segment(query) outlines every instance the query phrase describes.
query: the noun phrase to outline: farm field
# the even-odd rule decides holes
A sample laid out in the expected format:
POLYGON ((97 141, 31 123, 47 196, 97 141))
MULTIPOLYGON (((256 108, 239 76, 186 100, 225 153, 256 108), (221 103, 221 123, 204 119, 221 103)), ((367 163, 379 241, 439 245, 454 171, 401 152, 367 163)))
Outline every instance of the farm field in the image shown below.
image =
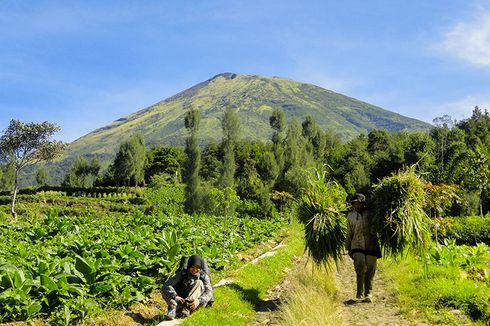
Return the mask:
MULTIPOLYGON (((98 198, 71 196, 41 193, 20 199, 22 213, 17 224, 4 223, 0 225, 0 278, 0 321, 26 320, 39 316, 46 317, 51 323, 68 325, 105 309, 124 308, 134 303, 142 301, 157 288, 176 265, 181 256, 196 252, 207 258, 213 270, 222 270, 235 260, 236 253, 268 239, 281 227, 280 221, 250 217, 230 218, 208 215, 164 214, 145 214, 141 210, 145 201, 147 209, 161 203, 153 202, 151 192, 145 197, 122 195, 102 196, 98 198), (29 209, 40 213, 36 219, 29 209), (131 204, 131 200, 139 203, 131 204)), ((182 188, 168 190, 174 195, 165 197, 167 211, 173 210, 168 198, 179 202, 182 197, 182 188)))

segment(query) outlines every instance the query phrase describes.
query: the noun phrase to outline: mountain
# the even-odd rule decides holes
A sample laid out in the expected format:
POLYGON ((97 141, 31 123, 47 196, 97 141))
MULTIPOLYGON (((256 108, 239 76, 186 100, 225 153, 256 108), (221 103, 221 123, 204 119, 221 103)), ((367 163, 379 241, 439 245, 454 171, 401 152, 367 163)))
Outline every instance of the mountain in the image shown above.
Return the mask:
POLYGON ((251 75, 239 75, 232 73, 223 73, 181 92, 154 105, 123 118, 119 119, 80 138, 70 144, 66 157, 91 154, 106 157, 113 156, 124 139, 137 132, 143 133, 147 145, 157 144, 168 145, 183 145, 187 134, 184 125, 184 118, 187 110, 192 107, 199 109, 201 113, 200 135, 202 144, 213 140, 218 142, 221 138, 221 119, 226 106, 230 105, 237 108, 241 126, 240 131, 242 139, 270 139, 272 131, 269 125, 269 118, 273 110, 278 108, 284 111, 289 122, 294 116, 302 121, 308 115, 312 115, 321 128, 338 133, 345 139, 351 138, 362 132, 367 132, 376 128, 390 131, 411 130, 427 130, 431 126, 424 122, 397 114, 369 104, 314 85, 277 77, 267 77, 251 75))

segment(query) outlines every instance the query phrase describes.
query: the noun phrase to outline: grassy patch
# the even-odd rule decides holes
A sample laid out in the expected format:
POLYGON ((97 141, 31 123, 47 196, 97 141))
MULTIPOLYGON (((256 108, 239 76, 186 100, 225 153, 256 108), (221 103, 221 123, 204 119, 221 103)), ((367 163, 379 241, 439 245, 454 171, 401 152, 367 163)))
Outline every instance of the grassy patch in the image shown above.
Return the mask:
POLYGON ((335 301, 333 297, 336 291, 334 281, 331 275, 332 271, 321 268, 314 268, 310 262, 307 266, 302 266, 296 270, 284 295, 286 301, 285 305, 281 306, 279 313, 280 325, 288 326, 293 325, 339 325, 341 322, 336 314, 336 308, 335 301))
POLYGON ((255 265, 248 265, 229 274, 227 278, 232 278, 235 282, 227 286, 220 287, 215 290, 216 301, 213 307, 209 309, 202 309, 197 313, 184 320, 183 325, 243 325, 253 320, 256 314, 257 307, 263 299, 264 300, 267 289, 274 285, 279 283, 284 279, 285 275, 284 269, 292 266, 293 263, 292 256, 299 255, 303 252, 304 246, 301 227, 297 224, 295 224, 289 228, 287 236, 284 241, 288 246, 278 249, 275 255, 261 260, 255 265))
MULTIPOLYGON (((433 323, 439 323, 451 325, 456 325, 472 323, 484 325, 490 322, 490 288, 489 283, 475 278, 459 264, 442 266, 434 263, 429 264, 427 276, 423 274, 423 262, 419 259, 409 256, 402 260, 396 261, 387 259, 380 262, 382 268, 392 281, 395 290, 398 294, 402 307, 403 313, 408 317, 423 318, 433 323)), ((487 269, 490 261, 486 261, 487 269)))

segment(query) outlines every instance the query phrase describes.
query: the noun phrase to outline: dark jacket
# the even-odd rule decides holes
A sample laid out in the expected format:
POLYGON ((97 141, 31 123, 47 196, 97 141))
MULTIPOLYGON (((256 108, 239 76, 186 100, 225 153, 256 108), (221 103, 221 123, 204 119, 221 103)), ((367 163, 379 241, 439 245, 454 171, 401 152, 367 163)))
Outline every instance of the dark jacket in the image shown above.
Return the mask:
POLYGON ((166 281, 163 288, 163 292, 166 298, 171 299, 175 299, 176 296, 179 296, 183 298, 186 298, 198 279, 202 281, 204 286, 204 290, 199 298, 200 306, 206 306, 213 298, 213 289, 211 283, 210 277, 202 269, 198 277, 196 277, 191 274, 187 272, 178 271, 175 275, 166 281))
POLYGON ((371 212, 367 210, 362 211, 362 213, 352 210, 347 214, 347 231, 346 248, 351 255, 354 252, 361 252, 368 255, 381 257, 381 252, 377 238, 377 234, 371 223, 371 212))

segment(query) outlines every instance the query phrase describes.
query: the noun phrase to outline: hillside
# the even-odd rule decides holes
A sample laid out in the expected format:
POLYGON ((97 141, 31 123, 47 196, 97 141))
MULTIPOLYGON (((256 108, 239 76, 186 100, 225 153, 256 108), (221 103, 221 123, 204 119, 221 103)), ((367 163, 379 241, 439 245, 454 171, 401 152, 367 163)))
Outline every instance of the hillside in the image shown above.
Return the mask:
POLYGON ((270 139, 271 131, 269 120, 272 111, 277 108, 283 109, 289 122, 294 116, 302 120, 308 115, 312 115, 321 127, 339 134, 346 139, 375 128, 397 131, 404 129, 415 130, 425 130, 429 128, 429 124, 394 113, 352 98, 313 85, 282 78, 224 73, 207 80, 152 106, 120 119, 109 125, 96 130, 76 140, 69 146, 68 157, 87 154, 113 155, 123 139, 134 133, 139 132, 143 134, 147 145, 157 144, 170 145, 183 145, 186 134, 184 126, 184 117, 188 108, 193 107, 199 109, 202 117, 200 131, 202 143, 206 143, 212 140, 218 141, 222 138, 220 120, 225 107, 229 105, 237 108, 241 125, 241 137, 245 139, 270 139))
MULTIPOLYGON (((338 134, 346 140, 362 132, 367 132, 376 128, 392 131, 406 130, 427 130, 431 126, 424 122, 397 114, 369 104, 314 85, 277 77, 266 77, 251 75, 239 75, 231 73, 223 73, 179 93, 143 110, 117 120, 107 126, 98 129, 72 142, 63 156, 54 162, 48 164, 53 185, 60 183, 76 156, 97 156, 105 169, 112 160, 122 141, 138 131, 143 134, 147 146, 156 145, 184 145, 187 134, 184 125, 184 118, 188 109, 192 107, 199 109, 201 113, 200 136, 202 144, 212 141, 221 141, 221 119, 225 108, 229 105, 237 109, 240 121, 240 138, 245 139, 270 139, 272 131, 269 125, 269 119, 273 110, 277 108, 284 110, 289 123, 294 117, 302 120, 311 114, 322 128, 338 134)), ((22 187, 34 184, 34 168, 24 170, 20 178, 22 187)))

